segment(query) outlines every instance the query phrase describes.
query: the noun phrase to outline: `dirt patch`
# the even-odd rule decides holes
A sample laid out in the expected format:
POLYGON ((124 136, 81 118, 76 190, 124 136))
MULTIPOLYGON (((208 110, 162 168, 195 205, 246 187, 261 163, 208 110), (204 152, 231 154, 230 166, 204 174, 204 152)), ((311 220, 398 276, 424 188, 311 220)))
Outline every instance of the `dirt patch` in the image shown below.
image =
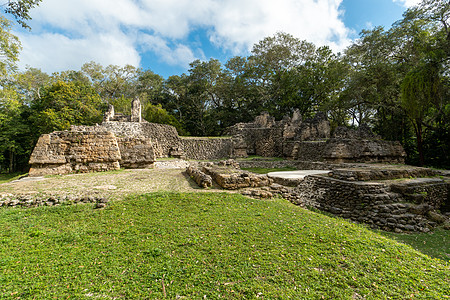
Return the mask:
POLYGON ((196 183, 186 174, 184 169, 129 169, 117 171, 98 173, 76 174, 57 176, 47 176, 41 180, 35 181, 21 180, 8 183, 0 184, 0 194, 32 194, 36 193, 49 194, 79 194, 100 193, 107 196, 116 198, 131 194, 140 194, 158 191, 184 192, 223 191, 220 187, 214 186, 211 188, 204 190, 198 187, 196 183))

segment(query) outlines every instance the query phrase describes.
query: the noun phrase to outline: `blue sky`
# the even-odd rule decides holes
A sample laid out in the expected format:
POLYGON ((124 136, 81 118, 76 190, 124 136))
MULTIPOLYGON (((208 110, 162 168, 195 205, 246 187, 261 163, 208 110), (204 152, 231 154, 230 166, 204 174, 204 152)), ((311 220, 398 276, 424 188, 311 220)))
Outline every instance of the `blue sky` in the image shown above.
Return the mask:
POLYGON ((287 32, 298 38, 312 42, 319 46, 328 44, 335 52, 344 50, 358 35, 361 30, 380 25, 389 28, 391 24, 400 18, 407 7, 418 3, 418 0, 158 0, 44 0, 40 6, 32 11, 31 32, 14 27, 23 45, 19 66, 24 69, 28 66, 39 68, 48 73, 72 69, 78 71, 84 62, 94 61, 104 65, 124 65, 128 64, 152 70, 166 78, 171 75, 180 74, 187 71, 189 63, 196 59, 207 60, 215 57, 223 62, 236 55, 247 56, 253 45, 264 37, 272 35, 279 31, 287 32))

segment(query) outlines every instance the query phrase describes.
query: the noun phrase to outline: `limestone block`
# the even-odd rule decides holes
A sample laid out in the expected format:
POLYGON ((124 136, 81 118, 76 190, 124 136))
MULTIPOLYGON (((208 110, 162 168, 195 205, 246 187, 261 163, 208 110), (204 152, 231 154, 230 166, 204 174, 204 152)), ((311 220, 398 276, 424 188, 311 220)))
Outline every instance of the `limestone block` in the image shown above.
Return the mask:
POLYGON ((255 174, 230 167, 208 166, 203 166, 203 172, 209 175, 222 187, 226 189, 234 190, 249 187, 261 187, 270 186, 274 181, 266 175, 255 174))
POLYGON ((156 159, 155 151, 153 145, 152 140, 149 138, 140 137, 142 138, 134 137, 121 137, 123 138, 118 138, 118 142, 120 150, 121 156, 120 164, 124 167, 129 168, 145 168, 152 167, 156 159))
POLYGON ((186 170, 187 174, 196 182, 198 186, 204 188, 211 187, 212 185, 212 177, 206 174, 197 168, 192 166, 188 166, 186 170))
POLYGON ((115 170, 120 168, 119 161, 121 157, 116 137, 110 132, 103 131, 99 132, 79 131, 61 131, 41 136, 32 153, 30 160, 31 167, 29 173, 30 176, 39 176, 57 174, 67 174, 73 172, 81 172, 100 171, 115 170))

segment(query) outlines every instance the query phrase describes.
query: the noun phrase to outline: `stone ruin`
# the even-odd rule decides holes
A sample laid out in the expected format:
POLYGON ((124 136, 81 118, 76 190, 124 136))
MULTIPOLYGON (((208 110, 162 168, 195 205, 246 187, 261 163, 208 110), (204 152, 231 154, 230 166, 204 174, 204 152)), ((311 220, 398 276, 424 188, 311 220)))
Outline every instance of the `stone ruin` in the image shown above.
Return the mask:
POLYGON ((378 165, 370 165, 366 164, 359 167, 334 169, 327 175, 314 175, 308 176, 295 187, 290 196, 293 203, 315 208, 360 223, 365 223, 371 227, 388 231, 403 232, 413 232, 418 231, 427 232, 437 226, 444 225, 444 228, 450 229, 450 180, 444 176, 438 171, 425 168, 406 166, 378 165))
POLYGON ((241 193, 254 197, 265 198, 277 194, 298 205, 317 208, 354 221, 366 223, 375 228, 398 231, 424 231, 449 220, 435 211, 449 212, 450 184, 446 174, 442 180, 435 171, 430 169, 365 163, 369 162, 386 163, 403 163, 406 154, 399 142, 384 141, 372 133, 369 127, 362 125, 357 130, 339 127, 332 132, 329 122, 324 114, 318 114, 312 119, 304 120, 298 111, 278 122, 267 113, 263 113, 250 123, 239 123, 228 128, 226 133, 230 137, 216 138, 180 137, 173 126, 150 123, 142 119, 140 101, 136 98, 132 104, 131 116, 116 114, 112 105, 105 114, 102 124, 93 126, 71 126, 70 130, 53 132, 40 137, 30 158, 30 176, 116 170, 120 168, 149 168, 153 166, 157 158, 172 157, 191 160, 209 160, 245 157, 252 155, 267 157, 283 157, 288 159, 279 161, 262 158, 240 161, 241 167, 252 167, 277 168, 289 166, 298 169, 330 170, 330 174, 309 176, 292 186, 277 182, 269 176, 255 174, 242 170, 232 159, 217 163, 193 162, 185 171, 202 188, 211 187, 215 183, 223 188, 234 190, 239 189, 241 193))
POLYGON ((292 117, 286 116, 282 121, 277 121, 267 113, 263 113, 250 123, 239 123, 227 129, 226 134, 232 137, 218 138, 180 137, 173 126, 150 123, 142 119, 139 98, 132 101, 131 116, 115 113, 114 107, 110 105, 101 125, 91 126, 71 126, 70 130, 50 133, 41 136, 30 158, 30 176, 37 176, 78 172, 102 171, 115 170, 121 167, 132 168, 150 168, 157 158, 172 157, 183 159, 204 160, 239 157, 250 155, 257 155, 265 157, 283 157, 295 160, 337 162, 378 162, 403 163, 405 154, 400 143, 385 141, 372 134, 369 128, 362 126, 357 130, 337 128, 332 136, 329 122, 324 114, 319 113, 313 119, 303 120, 298 110, 294 112, 292 117))
POLYGON ((369 127, 362 125, 356 130, 343 127, 338 127, 332 134, 329 122, 325 114, 319 113, 312 119, 303 120, 301 115, 297 109, 292 117, 286 116, 282 121, 277 121, 266 112, 255 118, 254 122, 246 123, 239 123, 227 129, 227 134, 233 136, 235 143, 235 157, 245 157, 249 155, 256 155, 266 157, 283 157, 295 160, 314 161, 324 161, 333 163, 350 162, 374 162, 403 163, 406 155, 400 142, 385 141, 373 134, 369 127))
POLYGON ((139 99, 135 99, 132 103, 131 116, 115 113, 114 108, 111 104, 105 114, 102 124, 93 126, 71 126, 70 130, 54 132, 42 135, 39 139, 30 158, 30 167, 29 176, 38 176, 84 172, 116 170, 122 167, 129 168, 148 168, 153 166, 156 158, 173 157, 192 159, 215 159, 232 156, 233 144, 231 138, 181 138, 173 126, 160 124, 149 123, 141 118, 141 107, 139 99))
POLYGON ((38 176, 60 174, 66 174, 76 172, 103 171, 116 170, 120 168, 121 155, 117 139, 113 133, 105 131, 93 132, 95 131, 60 131, 42 135, 39 139, 30 158, 30 165, 29 176, 38 176))

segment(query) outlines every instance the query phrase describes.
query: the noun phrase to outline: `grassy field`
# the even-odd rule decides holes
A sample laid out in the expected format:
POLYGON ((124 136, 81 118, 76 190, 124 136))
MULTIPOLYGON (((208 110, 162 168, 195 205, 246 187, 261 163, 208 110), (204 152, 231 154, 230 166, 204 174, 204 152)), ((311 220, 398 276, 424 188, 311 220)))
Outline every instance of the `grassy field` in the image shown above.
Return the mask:
POLYGON ((380 235, 381 234, 394 239, 400 242, 410 245, 421 252, 433 257, 448 261, 450 261, 450 231, 440 228, 438 228, 429 233, 423 233, 401 234, 389 232, 384 232, 380 231, 380 235))
POLYGON ((280 199, 267 201, 250 199, 236 194, 214 193, 150 193, 111 202, 104 210, 94 210, 91 205, 44 207, 33 209, 0 208, 0 298, 6 299, 214 299, 446 299, 450 296, 449 265, 445 261, 431 258, 410 247, 351 223, 302 209, 280 199))

